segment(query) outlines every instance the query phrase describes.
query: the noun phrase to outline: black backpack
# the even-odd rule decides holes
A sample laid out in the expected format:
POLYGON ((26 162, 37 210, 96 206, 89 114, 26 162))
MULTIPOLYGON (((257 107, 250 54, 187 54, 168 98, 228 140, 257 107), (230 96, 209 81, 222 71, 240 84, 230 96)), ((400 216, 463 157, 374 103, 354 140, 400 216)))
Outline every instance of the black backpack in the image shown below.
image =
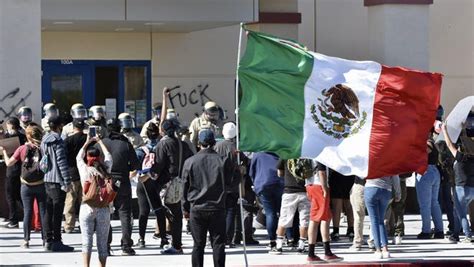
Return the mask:
POLYGON ((37 182, 44 179, 44 173, 40 170, 41 152, 39 147, 27 146, 26 149, 26 156, 21 169, 21 176, 23 180, 29 183, 37 182))

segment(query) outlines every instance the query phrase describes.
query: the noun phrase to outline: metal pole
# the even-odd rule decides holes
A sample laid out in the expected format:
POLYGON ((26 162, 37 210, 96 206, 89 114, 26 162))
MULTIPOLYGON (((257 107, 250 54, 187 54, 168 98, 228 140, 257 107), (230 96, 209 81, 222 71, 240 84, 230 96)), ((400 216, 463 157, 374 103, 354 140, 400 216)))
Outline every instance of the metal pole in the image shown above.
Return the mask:
MULTIPOLYGON (((241 47, 243 27, 243 23, 240 23, 239 40, 238 44, 237 63, 236 71, 235 88, 235 103, 236 125, 236 146, 239 151, 237 154, 237 159, 239 168, 241 164, 240 156, 239 129, 239 92, 239 82, 238 69, 240 61, 241 47)), ((244 221, 243 196, 242 189, 243 191, 243 176, 240 182, 239 190, 240 204, 240 212, 242 232, 243 248, 244 254, 245 266, 248 267, 248 262, 246 244, 245 225, 244 221)))

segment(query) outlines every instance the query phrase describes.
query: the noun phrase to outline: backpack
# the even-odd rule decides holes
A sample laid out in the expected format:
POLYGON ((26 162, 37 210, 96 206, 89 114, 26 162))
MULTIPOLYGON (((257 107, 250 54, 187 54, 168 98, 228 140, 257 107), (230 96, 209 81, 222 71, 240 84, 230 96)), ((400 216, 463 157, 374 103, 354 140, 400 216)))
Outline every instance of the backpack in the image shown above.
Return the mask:
POLYGON ((107 207, 116 197, 117 193, 113 186, 113 182, 111 176, 106 176, 102 177, 98 175, 93 175, 85 182, 83 190, 83 194, 82 201, 90 206, 94 208, 100 208, 107 207))
POLYGON ((42 160, 40 148, 27 145, 26 148, 26 155, 25 159, 22 164, 21 171, 21 175, 22 179, 28 183, 34 183, 44 179, 44 173, 40 169, 40 161, 42 160))
POLYGON ((52 164, 50 158, 50 156, 48 151, 48 147, 46 144, 46 148, 44 154, 41 159, 39 163, 39 169, 45 174, 49 172, 52 168, 52 164))
POLYGON ((297 159, 290 159, 287 161, 287 165, 288 169, 298 182, 304 182, 304 180, 309 178, 313 176, 314 169, 313 167, 312 160, 310 159, 299 158, 297 159))

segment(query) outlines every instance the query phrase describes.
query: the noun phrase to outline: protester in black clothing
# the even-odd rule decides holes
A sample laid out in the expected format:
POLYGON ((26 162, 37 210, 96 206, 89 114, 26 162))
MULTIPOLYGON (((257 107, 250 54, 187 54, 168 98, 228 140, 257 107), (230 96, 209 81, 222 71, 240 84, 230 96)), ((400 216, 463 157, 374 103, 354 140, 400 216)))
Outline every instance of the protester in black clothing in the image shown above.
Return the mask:
POLYGON ((183 194, 183 210, 185 218, 190 218, 190 225, 194 243, 192 255, 192 266, 197 267, 204 266, 203 262, 204 258, 204 251, 206 244, 206 235, 209 230, 212 242, 214 266, 225 266, 225 244, 226 240, 225 223, 225 211, 226 189, 232 186, 233 182, 229 178, 234 177, 232 173, 235 169, 230 159, 224 159, 212 149, 215 142, 214 133, 208 129, 203 129, 199 134, 198 139, 201 150, 194 156, 186 160, 183 169, 183 178, 185 182, 183 194))
MULTIPOLYGON (((234 123, 230 122, 224 124, 222 132, 223 132, 224 140, 217 142, 213 149, 224 158, 229 158, 232 162, 236 170, 240 169, 239 168, 239 164, 237 160, 237 152, 235 140, 236 134, 236 127, 234 123)), ((237 184, 231 188, 227 188, 226 205, 226 245, 231 248, 235 247, 233 240, 235 229, 235 218, 237 214, 238 207, 239 193, 239 185, 237 184)), ((242 158, 244 157, 243 153, 239 156, 242 158)), ((240 176, 233 179, 240 179, 240 176)), ((235 173, 239 173, 237 170, 235 173)))
POLYGON ((85 122, 80 119, 73 121, 73 134, 69 136, 65 139, 65 142, 67 154, 67 159, 69 170, 71 177, 71 190, 66 194, 66 198, 64 210, 65 219, 64 228, 65 233, 70 233, 75 229, 75 224, 79 209, 82 198, 82 187, 80 179, 79 170, 78 172, 76 157, 82 147, 86 141, 87 135, 83 133, 85 126, 85 122))
MULTIPOLYGON (((120 131, 120 125, 117 120, 113 120, 108 126, 109 136, 103 140, 103 142, 112 155, 113 163, 111 174, 114 184, 119 187, 114 203, 114 207, 118 211, 121 223, 122 233, 121 245, 122 251, 122 255, 129 256, 135 255, 135 252, 132 247, 134 242, 131 238, 132 231, 131 216, 132 209, 131 206, 132 199, 130 177, 130 172, 141 169, 137 156, 133 147, 126 137, 119 133, 120 131)), ((112 239, 112 227, 109 233, 109 249, 112 239)))
MULTIPOLYGON (((158 182, 160 185, 164 185, 164 183, 175 183, 179 181, 180 173, 179 174, 185 160, 193 155, 187 144, 176 137, 176 131, 179 130, 179 125, 176 120, 164 120, 162 124, 162 135, 164 135, 156 147, 156 162, 153 169, 158 176, 158 182)), ((164 199, 166 206, 172 214, 174 219, 170 222, 171 226, 172 242, 172 246, 166 248, 161 252, 164 254, 182 254, 182 220, 183 214, 182 214, 180 198, 174 199, 174 200, 165 196, 164 199)), ((167 191, 172 190, 173 187, 168 184, 167 191)), ((160 234, 164 232, 160 228, 160 234)))
MULTIPOLYGON (((154 211, 160 231, 161 243, 161 247, 168 244, 166 233, 166 221, 164 212, 159 209, 162 205, 159 193, 161 188, 159 185, 157 180, 153 179, 154 173, 144 168, 147 168, 147 160, 151 160, 151 153, 155 153, 156 147, 159 141, 159 129, 157 125, 151 122, 146 129, 146 145, 136 150, 137 156, 142 165, 142 169, 139 176, 139 181, 137 185, 137 194, 139 209, 139 235, 138 246, 141 248, 145 247, 145 236, 150 209, 154 211)), ((149 163, 153 164, 154 162, 149 163)))
MULTIPOLYGON (((9 211, 8 224, 5 225, 6 228, 18 228, 19 214, 21 207, 20 187, 21 187, 20 179, 21 169, 21 162, 19 161, 14 165, 6 167, 5 186, 5 193, 8 207, 9 211)), ((21 146, 26 142, 26 137, 21 131, 20 121, 14 117, 10 117, 6 122, 7 132, 6 130, 5 138, 19 137, 18 138, 21 146)))

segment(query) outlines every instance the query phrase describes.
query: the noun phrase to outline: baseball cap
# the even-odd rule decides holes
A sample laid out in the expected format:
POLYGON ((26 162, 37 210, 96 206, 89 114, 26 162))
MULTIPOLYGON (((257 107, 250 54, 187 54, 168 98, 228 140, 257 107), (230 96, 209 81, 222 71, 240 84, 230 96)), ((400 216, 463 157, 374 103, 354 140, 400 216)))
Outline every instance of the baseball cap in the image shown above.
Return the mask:
POLYGON ((232 139, 236 137, 236 125, 232 122, 228 122, 224 124, 222 131, 222 133, 225 139, 232 139))
POLYGON ((199 142, 204 145, 212 145, 215 143, 215 139, 214 134, 211 129, 204 129, 200 131, 198 137, 199 142))

